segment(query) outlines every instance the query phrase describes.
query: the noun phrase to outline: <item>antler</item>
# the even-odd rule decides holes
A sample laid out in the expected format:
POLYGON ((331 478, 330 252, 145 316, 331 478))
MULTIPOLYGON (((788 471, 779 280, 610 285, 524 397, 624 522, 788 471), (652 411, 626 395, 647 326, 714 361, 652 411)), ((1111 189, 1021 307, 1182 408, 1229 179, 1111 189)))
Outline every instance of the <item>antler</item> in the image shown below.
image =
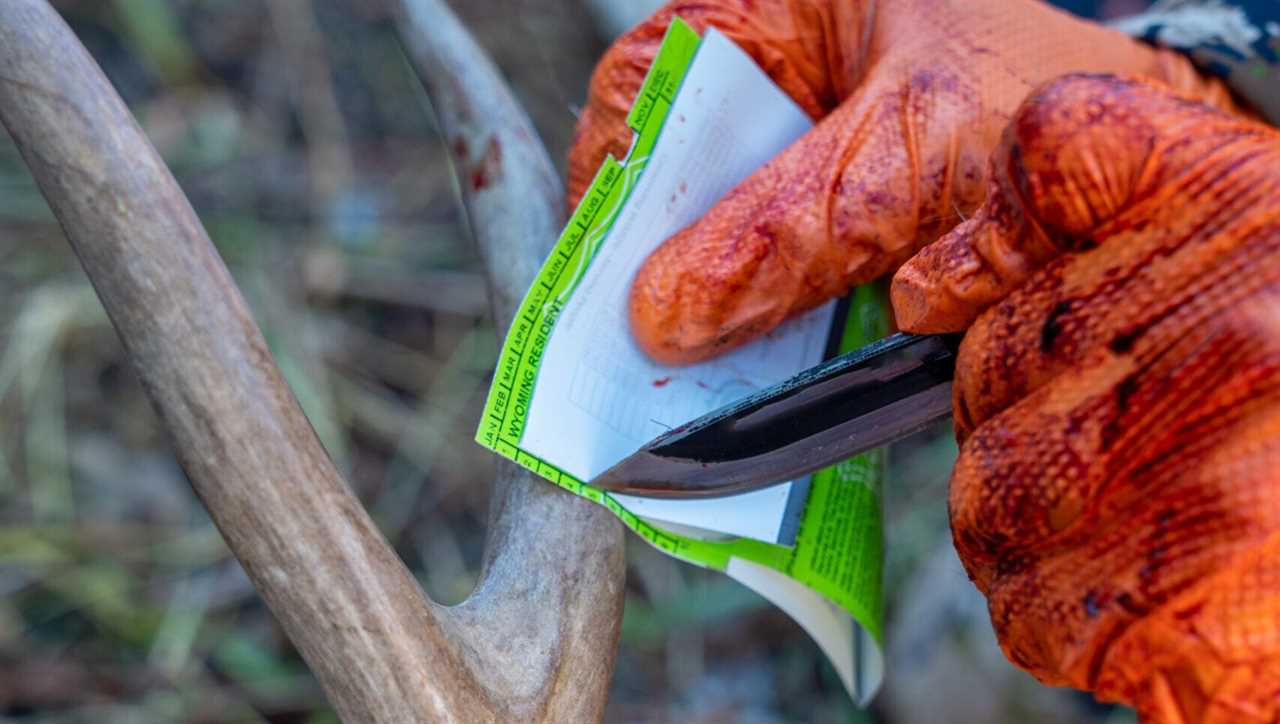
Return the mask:
MULTIPOLYGON (((96 64, 45 0, 0 1, 0 114, 93 283, 165 427, 193 486, 234 553, 316 675, 338 713, 347 721, 580 721, 600 718, 613 661, 621 607, 621 532, 605 512, 505 466, 498 478, 484 572, 473 597, 460 606, 444 609, 426 598, 336 471, 286 385, 226 268, 176 183, 96 64)), ((473 74, 455 97, 486 104, 467 127, 469 139, 491 138, 506 153, 490 160, 493 183, 467 201, 491 269, 496 316, 503 327, 556 226, 556 182, 523 115, 506 93, 495 93, 496 76, 453 17, 437 5, 422 51, 473 74), (505 231, 474 215, 500 212, 515 222, 505 231)))
MULTIPOLYGON (((531 713, 549 693, 542 716, 545 721, 575 721, 601 718, 614 661, 622 612, 624 571, 622 527, 606 510, 548 484, 505 460, 499 466, 482 579, 476 592, 454 612, 469 623, 468 637, 484 648, 483 659, 506 666, 486 669, 489 681, 498 681, 504 694, 526 702, 531 713)), ((537 132, 490 60, 442 0, 401 0, 400 34, 430 97, 453 158, 466 210, 486 267, 497 329, 503 335, 563 225, 563 188, 537 132)))

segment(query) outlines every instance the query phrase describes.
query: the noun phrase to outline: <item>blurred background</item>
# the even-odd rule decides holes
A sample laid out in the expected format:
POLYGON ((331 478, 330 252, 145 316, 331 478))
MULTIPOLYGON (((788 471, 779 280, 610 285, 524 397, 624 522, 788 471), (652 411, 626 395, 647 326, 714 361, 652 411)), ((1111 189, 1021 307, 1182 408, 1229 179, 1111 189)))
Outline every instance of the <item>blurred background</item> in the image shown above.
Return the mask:
MULTIPOLYGON (((494 457, 471 442, 497 350, 482 277, 430 106, 404 55, 384 3, 355 0, 63 0, 54 3, 109 76, 176 175, 236 278, 295 393, 330 452, 393 545, 435 599, 460 602, 477 579, 494 457)), ((196 500, 91 288, 7 136, 0 141, 0 720, 20 722, 335 722, 315 682, 256 594, 196 500)), ((889 671, 885 689, 868 712, 855 709, 815 645, 791 620, 730 579, 673 562, 631 537, 626 612, 608 722, 1133 722, 1132 714, 1071 692, 1044 688, 1005 662, 992 636, 984 606, 951 552, 945 509, 946 479, 956 448, 944 426, 897 445, 886 490, 889 671)), ((469 0, 452 3, 510 80, 560 167, 594 61, 611 38, 657 4, 647 0, 469 0)), ((1112 16, 1140 10, 1144 0, 1062 3, 1079 13, 1112 16)))

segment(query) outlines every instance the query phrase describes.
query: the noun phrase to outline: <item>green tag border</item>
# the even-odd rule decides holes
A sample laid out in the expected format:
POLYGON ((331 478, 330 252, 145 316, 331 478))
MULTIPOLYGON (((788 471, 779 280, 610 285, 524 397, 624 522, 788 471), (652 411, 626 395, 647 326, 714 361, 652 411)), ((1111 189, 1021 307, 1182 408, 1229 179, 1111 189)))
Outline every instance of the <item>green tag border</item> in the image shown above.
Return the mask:
MULTIPOLYGON (((887 456, 879 449, 814 473, 794 548, 745 538, 707 541, 676 534, 645 521, 621 505, 612 495, 591 486, 520 447, 542 355, 560 314, 593 259, 646 164, 702 38, 678 16, 671 23, 626 121, 636 135, 625 159, 606 158, 524 298, 506 336, 475 441, 565 489, 606 507, 627 527, 659 550, 690 563, 724 572, 732 556, 749 560, 789 575, 845 610, 883 646, 882 609, 882 523, 880 493, 887 456)), ((888 329, 888 309, 882 290, 863 286, 852 293, 839 349, 844 352, 880 338, 888 329)))

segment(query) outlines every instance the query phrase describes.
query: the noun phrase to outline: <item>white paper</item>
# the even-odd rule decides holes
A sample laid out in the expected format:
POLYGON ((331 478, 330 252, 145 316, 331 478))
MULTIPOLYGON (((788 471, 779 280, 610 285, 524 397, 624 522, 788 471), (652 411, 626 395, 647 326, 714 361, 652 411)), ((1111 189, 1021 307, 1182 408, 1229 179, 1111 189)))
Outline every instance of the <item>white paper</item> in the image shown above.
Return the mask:
POLYGON ((772 569, 754 562, 734 557, 730 558, 726 573, 764 597, 787 613, 812 637, 831 662, 852 697, 860 705, 865 706, 877 690, 883 676, 883 659, 878 645, 845 611, 802 584, 772 569))
MULTIPOLYGON (((784 380, 821 360, 833 315, 834 302, 791 321, 768 336, 711 361, 684 367, 667 367, 653 362, 637 347, 629 331, 627 300, 633 276, 647 255, 666 238, 697 219, 723 194, 813 126, 809 118, 759 70, 752 60, 723 35, 711 29, 703 39, 643 173, 580 284, 561 313, 547 345, 521 441, 522 447, 583 480, 590 480, 661 433, 755 391, 784 380)), ((624 504, 643 517, 777 543, 792 490, 788 482, 774 489, 713 501, 658 501, 627 498, 624 504)))
POLYGON ((680 500, 645 498, 625 495, 614 495, 618 502, 635 514, 648 520, 715 531, 770 542, 781 541, 784 520, 782 514, 786 510, 792 490, 791 482, 732 497, 680 500))

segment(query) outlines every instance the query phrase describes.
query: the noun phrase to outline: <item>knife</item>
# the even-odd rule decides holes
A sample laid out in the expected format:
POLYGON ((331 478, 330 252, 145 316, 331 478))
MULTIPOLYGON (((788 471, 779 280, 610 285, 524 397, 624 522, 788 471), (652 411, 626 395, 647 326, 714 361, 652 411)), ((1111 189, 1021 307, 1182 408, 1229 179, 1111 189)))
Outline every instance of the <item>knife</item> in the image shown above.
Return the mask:
POLYGON ((960 335, 915 335, 899 333, 829 360, 784 381, 666 432, 589 482, 591 486, 609 491, 654 498, 720 497, 742 493, 790 480, 911 434, 951 414, 951 388, 960 335))

